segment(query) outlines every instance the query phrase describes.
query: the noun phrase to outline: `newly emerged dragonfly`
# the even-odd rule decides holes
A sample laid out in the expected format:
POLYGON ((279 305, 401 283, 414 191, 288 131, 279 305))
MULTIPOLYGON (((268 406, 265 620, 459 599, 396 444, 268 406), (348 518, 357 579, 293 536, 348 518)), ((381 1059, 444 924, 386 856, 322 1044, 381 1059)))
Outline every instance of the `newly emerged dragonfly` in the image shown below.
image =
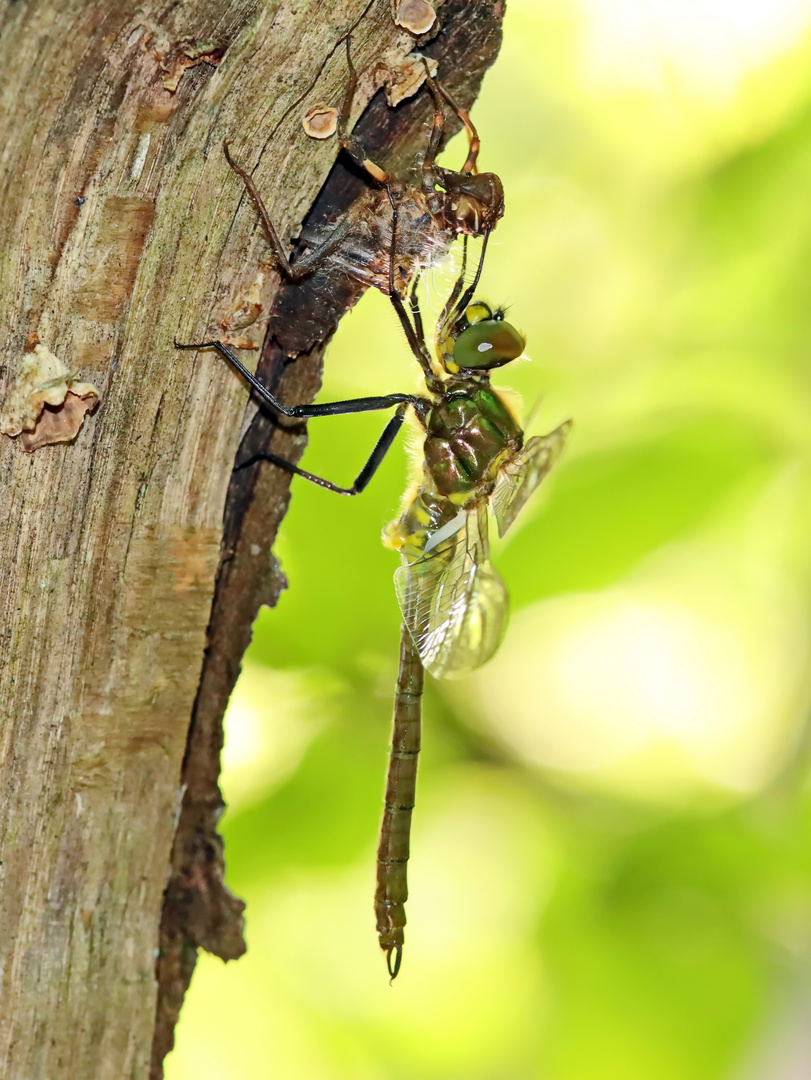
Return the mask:
MULTIPOLYGON (((340 494, 355 495, 365 489, 395 438, 410 408, 425 433, 420 483, 399 517, 384 530, 384 544, 400 552, 404 561, 394 578, 403 620, 391 753, 379 847, 375 907, 379 939, 392 980, 399 972, 403 950, 410 832, 421 730, 421 701, 424 669, 437 678, 459 677, 472 671, 491 658, 501 641, 508 610, 507 588, 489 560, 488 513, 491 509, 502 537, 560 455, 571 424, 567 421, 547 435, 524 440, 522 429, 502 396, 490 385, 490 372, 523 354, 525 339, 504 317, 474 296, 482 268, 485 243, 473 283, 464 288, 465 263, 438 323, 435 359, 428 350, 415 291, 410 296, 411 319, 393 280, 394 259, 390 259, 391 298, 426 383, 426 395, 400 393, 321 404, 285 406, 247 370, 230 348, 218 340, 181 346, 185 348, 215 348, 240 372, 262 402, 281 415, 303 418, 396 408, 368 460, 351 487, 343 487, 265 452, 242 464, 265 460, 340 494)), ((397 205, 392 197, 392 245, 396 239, 397 205)))
MULTIPOLYGON (((401 553, 404 564, 395 572, 395 588, 403 619, 394 711, 394 728, 379 848, 375 907, 379 939, 392 980, 398 974, 403 952, 410 832, 421 731, 421 701, 424 669, 437 678, 455 678, 470 673, 491 658, 501 642, 508 612, 508 595, 504 582, 489 560, 488 510, 492 510, 500 536, 504 536, 561 453, 572 423, 568 420, 548 434, 524 440, 523 431, 503 397, 491 386, 489 372, 523 354, 525 338, 503 318, 503 312, 473 298, 482 267, 484 248, 474 282, 463 290, 464 267, 437 326, 435 364, 426 346, 419 311, 412 293, 413 324, 408 338, 422 367, 430 396, 413 410, 425 432, 421 478, 415 492, 409 496, 400 516, 384 530, 383 543, 401 553)), ((391 295, 404 326, 408 317, 398 296, 391 295)))

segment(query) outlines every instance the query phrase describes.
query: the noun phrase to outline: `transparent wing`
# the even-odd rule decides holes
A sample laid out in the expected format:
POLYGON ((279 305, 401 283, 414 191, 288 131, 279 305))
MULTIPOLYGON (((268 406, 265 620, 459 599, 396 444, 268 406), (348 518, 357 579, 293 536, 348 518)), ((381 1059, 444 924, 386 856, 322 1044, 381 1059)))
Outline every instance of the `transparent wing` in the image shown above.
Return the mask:
POLYGON ((525 504, 558 459, 572 426, 571 420, 567 420, 546 436, 535 436, 528 441, 517 456, 502 469, 495 486, 490 503, 497 521, 499 536, 504 536, 525 504))
POLYGON ((508 594, 501 577, 489 562, 488 551, 486 505, 469 511, 463 526, 454 536, 432 549, 430 553, 411 563, 406 562, 395 572, 395 587, 404 621, 414 640, 424 667, 437 679, 461 677, 485 663, 496 651, 503 635, 508 611, 508 594))

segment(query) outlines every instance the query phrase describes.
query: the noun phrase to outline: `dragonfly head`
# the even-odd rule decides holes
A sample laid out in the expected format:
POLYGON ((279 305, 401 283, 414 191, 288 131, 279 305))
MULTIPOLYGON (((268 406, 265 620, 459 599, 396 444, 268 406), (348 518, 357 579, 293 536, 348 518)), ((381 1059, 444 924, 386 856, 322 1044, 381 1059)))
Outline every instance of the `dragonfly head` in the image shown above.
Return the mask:
POLYGON ((504 213, 504 193, 500 178, 494 173, 459 173, 436 167, 436 172, 446 193, 444 211, 447 222, 456 233, 479 237, 493 228, 504 213))
POLYGON ((493 310, 483 301, 472 301, 462 314, 441 332, 437 342, 439 358, 444 370, 450 374, 472 371, 486 371, 503 365, 519 357, 524 352, 525 340, 520 332, 504 320, 504 311, 500 309, 493 310))

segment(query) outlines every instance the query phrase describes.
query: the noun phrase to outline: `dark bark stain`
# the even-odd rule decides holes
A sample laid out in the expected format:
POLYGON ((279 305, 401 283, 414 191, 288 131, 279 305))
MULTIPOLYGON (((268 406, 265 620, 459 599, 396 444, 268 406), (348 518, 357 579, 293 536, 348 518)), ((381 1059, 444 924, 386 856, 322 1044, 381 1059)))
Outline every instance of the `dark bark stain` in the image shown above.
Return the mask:
POLYGON ((95 241, 91 269, 85 282, 77 294, 77 312, 85 318, 113 323, 119 319, 131 295, 147 235, 154 219, 155 205, 152 201, 132 197, 112 196, 106 202, 102 212, 102 223, 95 241))
POLYGON ((201 42, 193 40, 186 40, 172 45, 168 53, 161 58, 161 65, 164 75, 162 82, 165 89, 171 93, 175 92, 185 71, 200 64, 206 64, 212 67, 218 66, 225 53, 225 47, 212 40, 201 42))

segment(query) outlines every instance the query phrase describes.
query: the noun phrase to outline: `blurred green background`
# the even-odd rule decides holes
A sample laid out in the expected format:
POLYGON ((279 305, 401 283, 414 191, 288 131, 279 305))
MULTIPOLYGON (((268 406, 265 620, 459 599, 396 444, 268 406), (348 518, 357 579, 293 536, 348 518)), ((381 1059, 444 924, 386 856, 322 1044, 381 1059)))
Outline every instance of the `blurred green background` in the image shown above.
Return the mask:
MULTIPOLYGON (((503 176, 509 204, 488 256, 482 290, 526 332, 531 359, 497 373, 530 406, 544 395, 534 432, 574 416, 575 429, 565 456, 494 559, 512 591, 513 616, 501 653, 474 677, 427 688, 403 971, 390 989, 373 927, 372 896, 400 626, 391 580, 398 559, 379 545, 380 529, 397 511, 408 465, 399 447, 361 499, 344 500, 297 480, 278 549, 290 586, 274 612, 264 611, 227 717, 223 788, 230 807, 223 819, 229 884, 247 903, 248 956, 232 965, 201 955, 167 1066, 167 1080, 390 1080, 797 1080, 811 1076, 811 801, 807 737, 811 576, 811 3, 796 0, 509 0, 503 51, 472 114, 483 136, 482 164, 503 176)), ((322 400, 411 388, 416 374, 387 301, 375 293, 344 321, 329 355, 322 400)), ((380 430, 379 416, 313 421, 305 467, 343 483, 352 479, 380 430)), ((445 160, 463 160, 458 140, 445 160)))

